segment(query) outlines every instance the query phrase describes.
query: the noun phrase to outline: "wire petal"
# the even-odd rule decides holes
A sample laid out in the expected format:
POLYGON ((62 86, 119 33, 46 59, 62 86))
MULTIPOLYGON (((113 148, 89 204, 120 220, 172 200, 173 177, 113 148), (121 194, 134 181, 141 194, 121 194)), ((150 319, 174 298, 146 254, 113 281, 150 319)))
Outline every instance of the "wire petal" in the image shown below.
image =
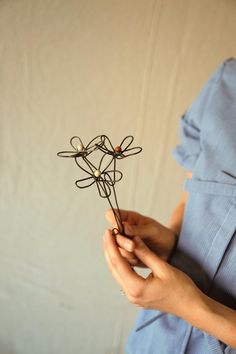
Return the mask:
POLYGON ((86 178, 80 179, 75 182, 75 183, 77 187, 82 189, 85 188, 89 187, 94 184, 96 180, 94 180, 96 179, 92 177, 88 177, 86 178))
POLYGON ((100 179, 96 181, 96 183, 100 197, 103 198, 109 198, 111 194, 111 189, 108 183, 103 179, 100 179))
POLYGON ((77 136, 73 136, 70 140, 70 144, 75 150, 76 152, 78 147, 79 146, 84 146, 81 139, 77 136))
POLYGON ((97 149, 101 146, 103 146, 104 142, 104 140, 101 135, 99 135, 97 136, 90 141, 86 146, 86 150, 90 150, 93 151, 97 149))
POLYGON ((126 136, 122 141, 120 145, 120 146, 122 149, 122 151, 125 151, 132 143, 134 139, 134 137, 130 135, 131 136, 126 136))
POLYGON ((104 147, 106 147, 107 151, 115 152, 114 151, 114 147, 111 142, 109 138, 105 135, 102 135, 102 136, 104 140, 104 147))
POLYGON ((142 148, 140 147, 135 147, 127 149, 126 150, 122 152, 118 157, 117 155, 117 159, 122 159, 126 157, 135 155, 141 152, 142 150, 142 148))
POLYGON ((122 179, 123 175, 121 171, 117 170, 109 170, 111 171, 106 171, 104 174, 104 178, 106 181, 110 186, 114 186, 116 182, 118 182, 122 179))
POLYGON ((74 151, 60 151, 62 152, 58 152, 57 155, 57 156, 64 157, 69 158, 67 157, 71 158, 80 157, 81 155, 81 153, 77 151, 78 152, 74 151))

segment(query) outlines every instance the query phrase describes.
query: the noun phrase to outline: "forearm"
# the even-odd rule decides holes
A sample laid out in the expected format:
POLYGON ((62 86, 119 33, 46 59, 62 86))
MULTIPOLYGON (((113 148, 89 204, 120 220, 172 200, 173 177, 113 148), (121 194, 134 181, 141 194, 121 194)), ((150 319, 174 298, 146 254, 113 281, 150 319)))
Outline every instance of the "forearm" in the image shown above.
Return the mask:
POLYGON ((184 212, 185 206, 185 202, 181 202, 178 206, 174 211, 171 216, 170 222, 168 227, 178 236, 179 236, 181 229, 184 212))
POLYGON ((202 293, 200 293, 200 299, 191 308, 191 312, 189 310, 185 316, 185 320, 201 330, 215 337, 224 343, 235 349, 236 349, 236 311, 214 300, 202 293))

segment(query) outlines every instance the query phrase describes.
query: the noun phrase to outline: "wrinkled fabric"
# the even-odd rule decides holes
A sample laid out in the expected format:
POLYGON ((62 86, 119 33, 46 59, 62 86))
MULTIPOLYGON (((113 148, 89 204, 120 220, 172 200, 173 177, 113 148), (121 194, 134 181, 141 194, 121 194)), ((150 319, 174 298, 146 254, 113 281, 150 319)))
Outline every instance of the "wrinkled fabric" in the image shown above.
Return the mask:
MULTIPOLYGON (((185 180, 184 189, 188 194, 178 245, 170 263, 190 276, 201 290, 209 296, 231 308, 236 309, 236 201, 236 59, 230 58, 223 62, 213 73, 191 106, 180 119, 180 144, 176 146, 173 152, 173 156, 180 165, 193 173, 193 178, 185 180)), ((139 314, 135 326, 128 339, 126 347, 126 354, 236 354, 236 349, 231 348, 217 339, 194 327, 182 319, 173 315, 154 310, 143 310, 139 314)))

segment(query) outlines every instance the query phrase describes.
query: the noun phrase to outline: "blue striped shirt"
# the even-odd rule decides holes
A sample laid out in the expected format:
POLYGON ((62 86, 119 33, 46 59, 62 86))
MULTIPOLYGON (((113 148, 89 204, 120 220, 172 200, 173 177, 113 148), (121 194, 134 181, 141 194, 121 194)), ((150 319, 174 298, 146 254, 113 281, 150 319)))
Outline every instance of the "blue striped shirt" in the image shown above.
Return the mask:
MULTIPOLYGON (((173 152, 174 158, 187 170, 192 171, 194 178, 185 180, 184 190, 188 192, 188 199, 186 205, 178 245, 170 263, 189 275, 201 290, 210 297, 227 306, 236 310, 236 148, 236 59, 232 58, 226 60, 214 71, 193 103, 180 118, 180 144, 176 146, 173 152)), ((236 349, 231 348, 214 337, 192 326, 184 320, 173 315, 155 310, 143 310, 139 314, 135 326, 128 339, 126 346, 126 354, 236 354, 236 349)))

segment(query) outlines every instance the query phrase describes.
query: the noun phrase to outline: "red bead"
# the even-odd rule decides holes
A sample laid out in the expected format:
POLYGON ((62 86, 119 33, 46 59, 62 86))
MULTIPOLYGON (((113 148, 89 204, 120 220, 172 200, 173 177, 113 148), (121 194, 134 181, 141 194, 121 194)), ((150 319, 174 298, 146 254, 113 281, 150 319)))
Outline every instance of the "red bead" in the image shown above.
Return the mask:
POLYGON ((116 146, 118 147, 115 147, 115 152, 117 153, 121 153, 122 149, 120 146, 116 146))

